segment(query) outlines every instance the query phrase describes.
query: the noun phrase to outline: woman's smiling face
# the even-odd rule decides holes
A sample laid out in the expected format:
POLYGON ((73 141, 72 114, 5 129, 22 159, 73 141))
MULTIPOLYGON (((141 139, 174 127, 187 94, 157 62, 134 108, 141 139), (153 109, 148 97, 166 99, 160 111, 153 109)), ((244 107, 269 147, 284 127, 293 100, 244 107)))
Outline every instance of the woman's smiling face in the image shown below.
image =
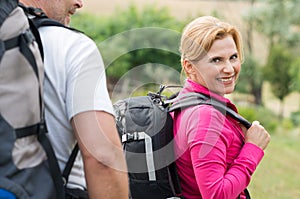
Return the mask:
POLYGON ((185 70, 189 72, 189 77, 194 81, 204 86, 210 90, 221 95, 233 93, 235 87, 236 81, 240 72, 241 67, 241 63, 235 43, 231 35, 229 35, 223 38, 215 40, 212 45, 210 49, 205 56, 198 61, 185 61, 185 65, 188 64, 190 68, 185 70))

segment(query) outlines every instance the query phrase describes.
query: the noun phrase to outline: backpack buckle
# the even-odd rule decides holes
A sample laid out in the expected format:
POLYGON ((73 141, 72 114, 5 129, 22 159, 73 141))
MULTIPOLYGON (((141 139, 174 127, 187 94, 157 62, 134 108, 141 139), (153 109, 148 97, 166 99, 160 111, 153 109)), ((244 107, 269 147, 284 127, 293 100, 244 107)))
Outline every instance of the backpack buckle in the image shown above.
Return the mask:
POLYGON ((25 39, 26 43, 33 43, 35 40, 35 38, 31 31, 28 29, 22 34, 25 39))
POLYGON ((122 135, 122 143, 136 141, 145 139, 144 132, 134 132, 132 133, 127 133, 122 135))

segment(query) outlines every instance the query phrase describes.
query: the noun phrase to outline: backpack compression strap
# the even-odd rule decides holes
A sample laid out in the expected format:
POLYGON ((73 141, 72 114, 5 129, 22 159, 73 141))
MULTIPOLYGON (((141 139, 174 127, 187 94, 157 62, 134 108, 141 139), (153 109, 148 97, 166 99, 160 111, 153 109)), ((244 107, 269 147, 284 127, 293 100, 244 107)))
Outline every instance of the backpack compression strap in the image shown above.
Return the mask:
MULTIPOLYGON (((182 110, 191 106, 194 106, 204 104, 213 106, 214 108, 218 110, 225 115, 227 114, 234 119, 238 121, 242 124, 248 129, 251 127, 251 123, 244 118, 240 115, 228 107, 223 103, 217 100, 200 93, 188 93, 183 95, 173 99, 174 100, 165 101, 165 103, 170 103, 174 102, 171 107, 169 107, 168 111, 171 112, 177 110, 182 110)), ((246 198, 246 199, 250 199, 251 198, 249 192, 246 187, 244 191, 246 198)), ((240 199, 240 196, 237 198, 240 199)))
MULTIPOLYGON (((18 47, 20 52, 29 63, 33 70, 35 74, 38 81, 39 83, 39 76, 37 63, 34 55, 29 46, 31 44, 35 41, 36 41, 36 38, 30 29, 27 29, 26 31, 21 34, 17 36, 4 41, 1 41, 0 45, 1 51, 1 55, 2 55, 2 51, 4 52, 11 49, 18 47)), ((41 96, 39 94, 40 99, 40 103, 41 101, 41 96)), ((2 56, 0 56, 0 62, 2 57, 2 56)), ((40 109, 41 107, 41 102, 40 104, 40 109)))

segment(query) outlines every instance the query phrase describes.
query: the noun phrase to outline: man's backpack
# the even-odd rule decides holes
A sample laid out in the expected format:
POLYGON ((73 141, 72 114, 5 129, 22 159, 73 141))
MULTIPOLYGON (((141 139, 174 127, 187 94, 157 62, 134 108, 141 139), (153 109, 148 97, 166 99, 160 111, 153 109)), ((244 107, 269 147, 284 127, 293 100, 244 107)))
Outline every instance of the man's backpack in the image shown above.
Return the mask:
POLYGON ((114 108, 116 116, 116 124, 123 146, 124 153, 127 161, 130 189, 130 198, 135 199, 150 199, 157 198, 161 199, 172 198, 183 198, 178 177, 176 170, 175 159, 175 155, 173 149, 173 121, 170 112, 201 104, 205 104, 213 106, 224 114, 228 114, 232 117, 240 122, 248 129, 251 125, 248 121, 220 102, 199 93, 191 93, 181 96, 180 99, 174 95, 175 99, 167 99, 161 94, 165 87, 163 85, 157 93, 150 93, 146 96, 141 96, 133 97, 118 101, 114 104, 114 108))
MULTIPOLYGON (((37 28, 17 0, 0 0, 0 155, 0 198, 37 199, 65 199, 65 194, 64 185, 66 182, 78 150, 78 146, 74 148, 74 154, 70 158, 63 176, 60 171, 57 160, 51 145, 46 135, 47 131, 44 117, 43 86, 44 74, 42 45, 37 28)), ((40 22, 39 26, 44 25, 40 22)), ((59 23, 53 22, 54 25, 59 23)))

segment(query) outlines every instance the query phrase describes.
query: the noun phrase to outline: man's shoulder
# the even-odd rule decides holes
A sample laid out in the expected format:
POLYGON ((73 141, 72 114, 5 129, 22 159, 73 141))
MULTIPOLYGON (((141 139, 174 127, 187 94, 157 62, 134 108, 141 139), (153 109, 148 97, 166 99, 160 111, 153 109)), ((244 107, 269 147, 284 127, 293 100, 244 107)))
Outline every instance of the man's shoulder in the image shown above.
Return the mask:
POLYGON ((55 26, 45 26, 38 29, 42 37, 46 38, 48 39, 44 39, 50 41, 48 40, 56 41, 59 43, 61 41, 65 43, 66 41, 74 43, 82 44, 84 43, 90 45, 94 45, 94 43, 91 38, 79 31, 63 27, 55 26))
MULTIPOLYGON (((39 31, 45 33, 54 33, 67 34, 71 36, 86 37, 88 37, 80 31, 79 31, 75 29, 62 26, 50 25, 46 25, 48 26, 43 26, 39 28, 39 31)), ((52 35, 55 37, 59 37, 61 35, 52 35)))

